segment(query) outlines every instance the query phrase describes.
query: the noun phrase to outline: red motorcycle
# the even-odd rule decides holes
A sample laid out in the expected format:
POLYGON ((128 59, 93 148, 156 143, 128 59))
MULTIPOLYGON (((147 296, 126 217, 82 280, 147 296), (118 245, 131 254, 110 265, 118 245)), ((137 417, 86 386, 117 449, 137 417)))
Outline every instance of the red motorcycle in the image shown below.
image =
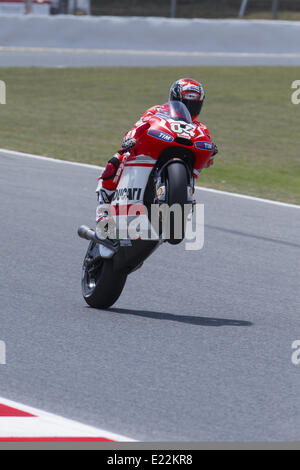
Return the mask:
POLYGON ((187 218, 194 204, 194 180, 207 164, 213 153, 214 146, 200 126, 194 124, 187 108, 183 103, 174 101, 169 103, 168 111, 154 115, 140 125, 136 132, 137 142, 132 151, 125 156, 122 165, 122 174, 110 208, 111 214, 115 220, 125 215, 127 221, 143 213, 151 227, 155 226, 150 237, 133 236, 122 236, 118 233, 112 238, 103 238, 103 231, 89 229, 85 226, 80 227, 78 231, 79 236, 90 241, 83 265, 82 276, 82 290, 85 301, 92 307, 105 309, 113 305, 122 293, 128 275, 141 267, 143 263, 164 241, 174 245, 179 243, 184 239, 187 218), (153 221, 153 207, 158 209, 162 207, 178 207, 182 209, 176 214, 170 211, 168 221, 168 230, 165 230, 160 211, 156 212, 159 216, 158 223, 153 221))

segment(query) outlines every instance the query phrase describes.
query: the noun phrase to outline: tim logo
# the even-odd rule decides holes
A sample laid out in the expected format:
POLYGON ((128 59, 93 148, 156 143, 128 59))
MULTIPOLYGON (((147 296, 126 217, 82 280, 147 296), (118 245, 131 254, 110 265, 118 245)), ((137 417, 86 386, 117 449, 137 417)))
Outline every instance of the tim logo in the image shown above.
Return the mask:
POLYGON ((5 82, 0 80, 0 104, 4 104, 5 106, 6 102, 6 86, 5 82))
POLYGON ((159 131, 155 129, 150 129, 149 133, 147 134, 153 137, 157 138, 161 140, 169 142, 173 141, 173 137, 170 135, 166 133, 159 131))
POLYGON ((0 340, 0 365, 5 365, 6 363, 6 346, 5 342, 0 340))

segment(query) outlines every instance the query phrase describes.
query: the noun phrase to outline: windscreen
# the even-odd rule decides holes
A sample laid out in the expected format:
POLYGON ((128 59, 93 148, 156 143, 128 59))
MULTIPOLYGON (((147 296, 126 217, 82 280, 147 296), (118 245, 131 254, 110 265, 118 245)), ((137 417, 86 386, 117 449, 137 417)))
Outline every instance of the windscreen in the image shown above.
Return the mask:
POLYGON ((171 118, 172 119, 176 121, 184 121, 188 123, 192 123, 192 119, 190 113, 185 104, 179 101, 170 101, 169 104, 169 114, 171 118))

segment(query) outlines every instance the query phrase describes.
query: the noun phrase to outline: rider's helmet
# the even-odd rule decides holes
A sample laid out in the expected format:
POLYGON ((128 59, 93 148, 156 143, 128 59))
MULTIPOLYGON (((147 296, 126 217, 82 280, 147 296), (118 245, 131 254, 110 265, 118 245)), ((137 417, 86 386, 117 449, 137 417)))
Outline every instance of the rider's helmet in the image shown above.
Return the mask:
POLYGON ((170 89, 169 101, 180 101, 184 103, 187 107, 191 115, 193 120, 199 115, 202 107, 205 96, 204 89, 201 83, 189 78, 183 78, 173 83, 170 89))

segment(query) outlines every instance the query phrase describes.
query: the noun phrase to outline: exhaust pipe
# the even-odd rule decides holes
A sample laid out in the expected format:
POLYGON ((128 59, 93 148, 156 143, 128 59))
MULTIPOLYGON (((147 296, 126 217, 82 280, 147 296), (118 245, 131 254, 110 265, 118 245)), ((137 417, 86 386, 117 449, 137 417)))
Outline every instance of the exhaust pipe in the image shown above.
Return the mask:
POLYGON ((117 252, 119 248, 119 244, 108 239, 99 239, 96 234, 95 231, 86 226, 82 225, 83 226, 80 226, 77 233, 80 238, 95 242, 96 243, 102 245, 115 253, 117 252))

